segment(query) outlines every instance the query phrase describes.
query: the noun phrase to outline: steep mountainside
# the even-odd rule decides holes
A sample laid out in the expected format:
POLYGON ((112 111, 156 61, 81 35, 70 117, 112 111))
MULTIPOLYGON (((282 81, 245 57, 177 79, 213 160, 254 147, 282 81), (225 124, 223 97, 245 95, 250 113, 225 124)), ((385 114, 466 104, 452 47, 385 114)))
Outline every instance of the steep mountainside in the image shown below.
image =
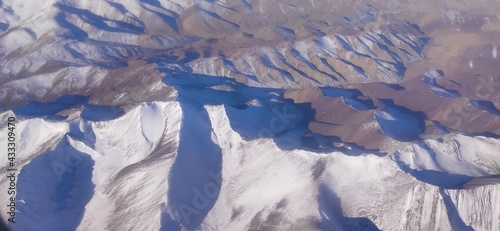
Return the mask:
MULTIPOLYGON (((9 226, 14 230, 421 230, 500 230, 500 14, 500 0, 463 1, 399 0, 381 1, 315 0, 209 0, 123 0, 88 1, 70 0, 48 1, 0 0, 0 120, 0 150, 7 150, 8 117, 16 116, 17 168, 16 223, 9 226)), ((0 159, 0 188, 8 188, 8 158, 0 159)), ((0 204, 8 204, 10 198, 1 196, 0 204)), ((9 208, 3 205, 0 210, 4 217, 9 208)))

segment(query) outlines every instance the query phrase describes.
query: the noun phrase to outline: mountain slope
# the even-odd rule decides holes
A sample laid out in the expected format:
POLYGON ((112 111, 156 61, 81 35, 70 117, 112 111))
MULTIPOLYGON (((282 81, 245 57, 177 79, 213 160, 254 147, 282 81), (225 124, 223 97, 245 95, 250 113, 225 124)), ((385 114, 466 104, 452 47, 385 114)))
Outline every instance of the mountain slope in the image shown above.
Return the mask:
MULTIPOLYGON (((174 230, 500 230, 500 130, 499 51, 500 21, 498 0, 483 0, 472 3, 459 1, 385 1, 309 0, 180 1, 176 0, 100 1, 56 0, 38 3, 21 0, 2 0, 0 6, 0 120, 16 116, 17 160, 17 222, 9 225, 15 230, 174 230)), ((0 187, 8 188, 7 158, 0 158, 0 187)), ((0 123, 0 149, 7 150, 8 130, 7 123, 0 123)), ((9 198, 0 196, 0 203, 7 204, 9 198)), ((0 209, 6 215, 8 206, 0 209)))

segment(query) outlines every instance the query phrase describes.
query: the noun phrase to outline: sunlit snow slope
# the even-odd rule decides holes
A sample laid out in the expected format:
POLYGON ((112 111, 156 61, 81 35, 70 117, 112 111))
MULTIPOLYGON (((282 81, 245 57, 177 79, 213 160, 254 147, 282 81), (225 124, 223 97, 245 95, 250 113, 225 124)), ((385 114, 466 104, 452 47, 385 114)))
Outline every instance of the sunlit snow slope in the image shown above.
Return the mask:
MULTIPOLYGON (((227 231, 304 230, 500 230, 500 59, 497 54, 500 47, 500 2, 493 0, 473 1, 421 1, 275 0, 205 1, 163 0, 89 1, 67 0, 54 1, 0 0, 0 122, 0 150, 7 150, 7 117, 16 116, 17 166, 16 223, 9 223, 11 230, 97 230, 227 231)), ((7 157, 0 159, 0 189, 8 188, 7 157)), ((9 204, 6 190, 0 198, 0 205, 9 204)), ((6 221, 8 207, 0 206, 1 217, 6 221)))

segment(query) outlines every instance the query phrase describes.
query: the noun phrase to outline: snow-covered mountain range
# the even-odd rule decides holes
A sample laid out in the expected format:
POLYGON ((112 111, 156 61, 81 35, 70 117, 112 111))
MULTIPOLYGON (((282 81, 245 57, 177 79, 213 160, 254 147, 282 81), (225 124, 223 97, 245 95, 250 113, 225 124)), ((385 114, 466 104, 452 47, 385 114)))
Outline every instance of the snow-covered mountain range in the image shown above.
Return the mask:
MULTIPOLYGON (((485 230, 500 230, 500 56, 500 2, 494 0, 470 1, 420 1, 276 0, 207 1, 163 0, 86 1, 76 0, 45 1, 1 0, 0 8, 0 150, 8 150, 9 117, 15 117, 16 157, 16 223, 8 223, 12 230, 204 230, 485 230)), ((0 188, 9 189, 9 159, 0 157, 0 188)), ((0 206, 2 219, 7 222, 9 207, 0 206)), ((7 205, 10 201, 5 189, 0 204, 7 205)))

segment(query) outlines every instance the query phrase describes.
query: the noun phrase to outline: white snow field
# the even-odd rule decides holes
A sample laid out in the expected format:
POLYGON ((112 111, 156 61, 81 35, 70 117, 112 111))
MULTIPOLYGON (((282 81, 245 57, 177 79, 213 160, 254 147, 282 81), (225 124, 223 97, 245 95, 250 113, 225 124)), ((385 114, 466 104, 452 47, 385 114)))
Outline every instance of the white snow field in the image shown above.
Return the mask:
MULTIPOLYGON (((180 149, 184 114, 177 102, 139 104, 119 118, 105 122, 80 119, 65 122, 24 119, 18 124, 19 134, 23 134, 22 141, 39 148, 24 148, 19 162, 21 171, 18 182, 18 222, 11 227, 18 230, 171 230, 183 226, 198 230, 338 230, 364 230, 369 229, 392 230, 457 230, 469 226, 479 230, 495 230, 499 228, 500 185, 487 185, 464 189, 449 189, 449 184, 462 179, 451 174, 458 174, 462 177, 480 177, 499 173, 498 152, 500 143, 497 139, 457 135, 444 142, 430 141, 410 143, 394 156, 397 161, 388 156, 381 157, 368 153, 350 157, 340 152, 318 153, 301 150, 281 150, 271 138, 245 140, 232 129, 223 106, 205 106, 209 120, 199 121, 197 126, 213 126, 213 135, 206 134, 197 141, 189 141, 190 154, 198 153, 183 165, 181 180, 173 180, 173 167, 185 153, 180 149), (205 147, 216 144, 221 150, 221 173, 207 173, 199 164, 206 164, 203 155, 210 155, 211 150, 205 147), (183 191, 186 202, 184 207, 178 205, 169 196, 184 187, 192 187, 183 191), (196 185, 189 183, 189 175, 197 176, 198 180, 208 177, 196 185), (80 136, 82 130, 93 134, 92 138, 80 136), (408 171, 402 171, 397 162, 407 166, 408 171), (204 205, 203 200, 215 199, 213 203, 204 205), (203 139, 215 140, 210 144, 203 144, 203 139), (189 204, 196 199, 200 208, 189 204), (222 176, 218 180, 209 176, 222 176), (36 142, 42 139, 50 142, 36 142), (426 175, 425 171, 435 171, 426 175), (425 177, 431 177, 427 183, 425 177)), ((2 181, 2 187, 6 187, 7 181, 2 181)), ((2 203, 7 203, 6 197, 2 197, 2 203)), ((1 140, 6 133, 3 127, 1 140)), ((7 165, 2 158, 2 166, 7 165)))
POLYGON ((497 54, 500 47, 500 4, 498 0, 463 1, 351 0, 54 0, 46 1, 0 0, 0 201, 0 217, 14 231, 273 231, 369 231, 374 230, 397 231, 500 231, 500 67, 497 54), (11 181, 7 152, 15 135, 15 180, 11 181), (14 130, 8 125, 9 117, 16 117, 14 130), (15 183, 15 198, 8 194, 9 187, 15 183), (14 213, 8 213, 11 200, 16 204, 14 213), (15 223, 8 221, 15 214, 15 223))

